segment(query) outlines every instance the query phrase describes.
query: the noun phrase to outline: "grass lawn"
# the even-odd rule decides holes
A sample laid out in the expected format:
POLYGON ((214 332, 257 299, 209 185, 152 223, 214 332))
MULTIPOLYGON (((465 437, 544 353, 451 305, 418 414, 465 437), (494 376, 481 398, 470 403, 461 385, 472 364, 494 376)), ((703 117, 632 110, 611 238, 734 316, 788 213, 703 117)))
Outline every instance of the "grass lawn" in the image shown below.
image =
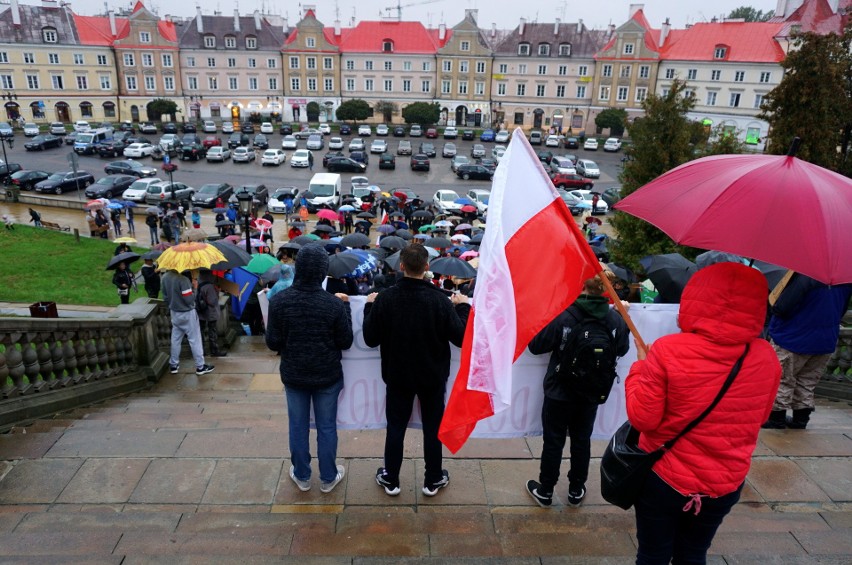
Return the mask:
MULTIPOLYGON (((117 245, 108 240, 81 237, 79 242, 70 234, 16 224, 13 232, 0 228, 0 301, 31 303, 42 301, 51 301, 61 304, 114 306, 120 303, 116 288, 112 283, 112 272, 105 269, 117 245)), ((140 286, 140 292, 131 291, 130 298, 131 302, 145 293, 140 286)), ((134 252, 144 253, 147 249, 130 244, 134 252)), ((135 273, 141 267, 141 261, 137 261, 130 266, 135 273)))

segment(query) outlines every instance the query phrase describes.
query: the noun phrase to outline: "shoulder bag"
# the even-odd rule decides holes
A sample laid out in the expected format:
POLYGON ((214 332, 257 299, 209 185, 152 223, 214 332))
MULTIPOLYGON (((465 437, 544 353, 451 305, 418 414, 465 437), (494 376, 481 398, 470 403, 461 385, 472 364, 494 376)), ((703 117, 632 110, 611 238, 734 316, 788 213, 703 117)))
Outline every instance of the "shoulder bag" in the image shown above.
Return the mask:
POLYGON ((682 437, 698 425, 717 405, 730 387, 739 371, 749 350, 747 343, 745 350, 733 366, 725 382, 711 404, 697 417, 686 426, 682 431, 659 448, 649 453, 641 449, 638 444, 640 432, 627 421, 618 429, 610 441, 602 457, 600 470, 601 478, 601 492, 604 499, 610 503, 626 510, 632 507, 640 495, 654 464, 682 437))

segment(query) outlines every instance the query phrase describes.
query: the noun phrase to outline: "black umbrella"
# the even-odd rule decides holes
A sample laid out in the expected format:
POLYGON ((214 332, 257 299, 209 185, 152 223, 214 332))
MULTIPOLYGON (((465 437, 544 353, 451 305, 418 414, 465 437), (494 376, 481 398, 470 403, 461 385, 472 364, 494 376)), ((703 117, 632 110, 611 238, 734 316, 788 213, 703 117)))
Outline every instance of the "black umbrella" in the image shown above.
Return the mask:
POLYGON ((294 215, 288 218, 291 224, 292 225, 296 223, 303 223, 300 216, 298 215, 294 215))
POLYGON ((361 226, 365 228, 365 229, 369 229, 373 227, 373 224, 366 220, 362 220, 353 224, 356 226, 361 226))
POLYGON ((315 194, 308 190, 305 190, 298 195, 300 199, 301 198, 303 197, 306 199, 311 199, 316 197, 315 194))
POLYGON ((404 218, 404 214, 398 211, 395 211, 390 214, 390 217, 397 217, 404 218))
MULTIPOLYGON (((279 246, 279 249, 293 249, 297 250, 302 248, 304 244, 297 243, 294 239, 293 241, 289 241, 279 246)), ((304 235, 299 237, 305 237, 304 235)), ((306 238, 309 240, 311 238, 306 238)), ((295 238, 298 239, 300 238, 295 238)))
POLYGON ((353 253, 346 252, 342 252, 329 257, 329 265, 328 272, 329 276, 336 278, 340 278, 344 277, 355 270, 361 263, 362 259, 353 253))
POLYGON ((756 259, 752 265, 763 273, 767 280, 769 289, 771 290, 775 288, 787 272, 787 269, 783 267, 757 260, 756 259))
POLYGON ((215 223, 215 227, 227 227, 236 225, 232 221, 228 220, 222 220, 215 223))
POLYGON ((376 218, 375 214, 365 211, 357 214, 356 217, 360 218, 371 219, 376 218))
POLYGON ((291 243, 295 243, 302 246, 309 244, 317 240, 306 235, 302 235, 290 240, 291 243))
POLYGON ((695 262, 698 269, 701 269, 716 263, 727 262, 742 263, 743 261, 741 256, 731 253, 715 251, 707 251, 697 256, 695 262))
POLYGON ((323 224, 318 224, 314 229, 314 231, 319 232, 330 233, 334 231, 334 229, 330 226, 323 224))
POLYGON ((381 261, 382 261, 391 254, 389 250, 384 248, 374 248, 366 250, 366 252, 377 257, 381 261))
POLYGON ((451 247, 452 243, 448 239, 440 237, 433 237, 428 239, 424 242, 424 246, 426 246, 438 249, 445 249, 451 247))
POLYGON ((267 282, 276 282, 280 279, 281 271, 280 265, 274 265, 271 267, 260 276, 260 278, 267 282))
POLYGON ((433 216, 431 213, 425 210, 418 210, 412 213, 412 218, 427 218, 431 219, 433 216))
POLYGON ((484 234, 485 233, 481 232, 473 235, 467 243, 477 245, 481 244, 484 234))
POLYGON ((608 269, 614 273, 616 277, 624 281, 629 284, 635 282, 635 278, 631 271, 625 267, 619 265, 614 263, 607 263, 606 265, 608 269))
POLYGON ((217 207, 215 208, 213 208, 212 212, 216 214, 222 213, 223 214, 227 212, 227 208, 217 207))
POLYGON ((226 241, 216 241, 209 243, 221 252, 225 256, 225 260, 215 264, 211 265, 211 270, 226 270, 238 267, 246 266, 250 261, 252 257, 247 253, 243 245, 236 245, 226 241))
POLYGON ((467 279, 476 277, 477 273, 475 268, 465 261, 454 257, 435 258, 429 265, 429 270, 437 274, 467 279))
POLYGON ((114 270, 121 263, 129 264, 136 261, 140 259, 140 255, 134 252, 124 252, 114 256, 109 262, 106 268, 108 270, 114 270))
POLYGON ((359 233, 355 233, 344 236, 341 240, 340 243, 345 246, 353 248, 357 248, 365 246, 369 246, 371 242, 369 237, 363 234, 359 233))
POLYGON ((413 233, 408 230, 404 229, 400 229, 395 232, 394 235, 403 239, 407 241, 408 241, 414 238, 413 233))
POLYGON ((679 303, 684 288, 691 277, 697 270, 697 265, 677 253, 649 256, 641 259, 640 263, 659 293, 660 301, 664 303, 679 303))
POLYGON ((162 253, 162 251, 156 250, 152 250, 142 255, 141 258, 144 260, 155 260, 159 258, 159 257, 162 253))
POLYGON ((400 249, 404 248, 408 245, 407 241, 399 237, 395 236, 386 236, 381 239, 379 246, 388 249, 400 249))
POLYGON ((400 252, 397 252, 385 258, 384 257, 384 262, 392 269, 396 271, 400 271, 400 252))

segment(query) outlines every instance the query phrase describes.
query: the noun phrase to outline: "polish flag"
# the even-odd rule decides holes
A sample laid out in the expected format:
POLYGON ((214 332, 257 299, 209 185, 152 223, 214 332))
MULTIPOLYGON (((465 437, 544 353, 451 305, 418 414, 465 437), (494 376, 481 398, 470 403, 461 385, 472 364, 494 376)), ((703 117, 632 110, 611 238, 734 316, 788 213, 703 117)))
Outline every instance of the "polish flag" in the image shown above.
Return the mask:
POLYGON ((388 224, 389 222, 389 217, 386 210, 383 210, 380 223, 383 224, 388 224))
POLYGON ((507 408, 511 405, 512 366, 534 336, 578 297, 585 281, 600 272, 601 266, 522 131, 517 129, 495 173, 488 207, 487 226, 479 252, 479 263, 475 294, 463 344, 461 363, 439 431, 439 439, 454 454, 462 447, 478 422, 507 408))

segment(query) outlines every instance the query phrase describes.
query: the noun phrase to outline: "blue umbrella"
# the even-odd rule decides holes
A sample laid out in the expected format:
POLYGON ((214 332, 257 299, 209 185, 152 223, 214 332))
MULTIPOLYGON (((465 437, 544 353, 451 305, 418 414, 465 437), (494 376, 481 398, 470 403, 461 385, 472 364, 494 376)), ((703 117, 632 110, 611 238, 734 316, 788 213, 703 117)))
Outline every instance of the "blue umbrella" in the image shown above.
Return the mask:
POLYGON ((467 198, 463 197, 459 198, 454 201, 455 204, 464 205, 474 205, 473 201, 467 198))
POLYGON ((119 202, 110 202, 107 207, 110 209, 114 210, 123 209, 123 205, 119 202))
POLYGON ((352 212, 356 209, 352 206, 347 204, 342 206, 337 210, 340 212, 352 212))
POLYGON ((348 276, 356 277, 356 278, 364 275, 379 268, 381 264, 381 260, 377 256, 366 251, 366 250, 355 249, 345 252, 357 255, 363 262, 348 276))
POLYGON ((122 202, 125 208, 133 208, 137 207, 137 204, 135 202, 131 201, 124 201, 122 202))
POLYGON ((375 228, 376 230, 377 231, 383 234, 390 234, 395 232, 396 228, 393 226, 389 224, 382 224, 375 228))

